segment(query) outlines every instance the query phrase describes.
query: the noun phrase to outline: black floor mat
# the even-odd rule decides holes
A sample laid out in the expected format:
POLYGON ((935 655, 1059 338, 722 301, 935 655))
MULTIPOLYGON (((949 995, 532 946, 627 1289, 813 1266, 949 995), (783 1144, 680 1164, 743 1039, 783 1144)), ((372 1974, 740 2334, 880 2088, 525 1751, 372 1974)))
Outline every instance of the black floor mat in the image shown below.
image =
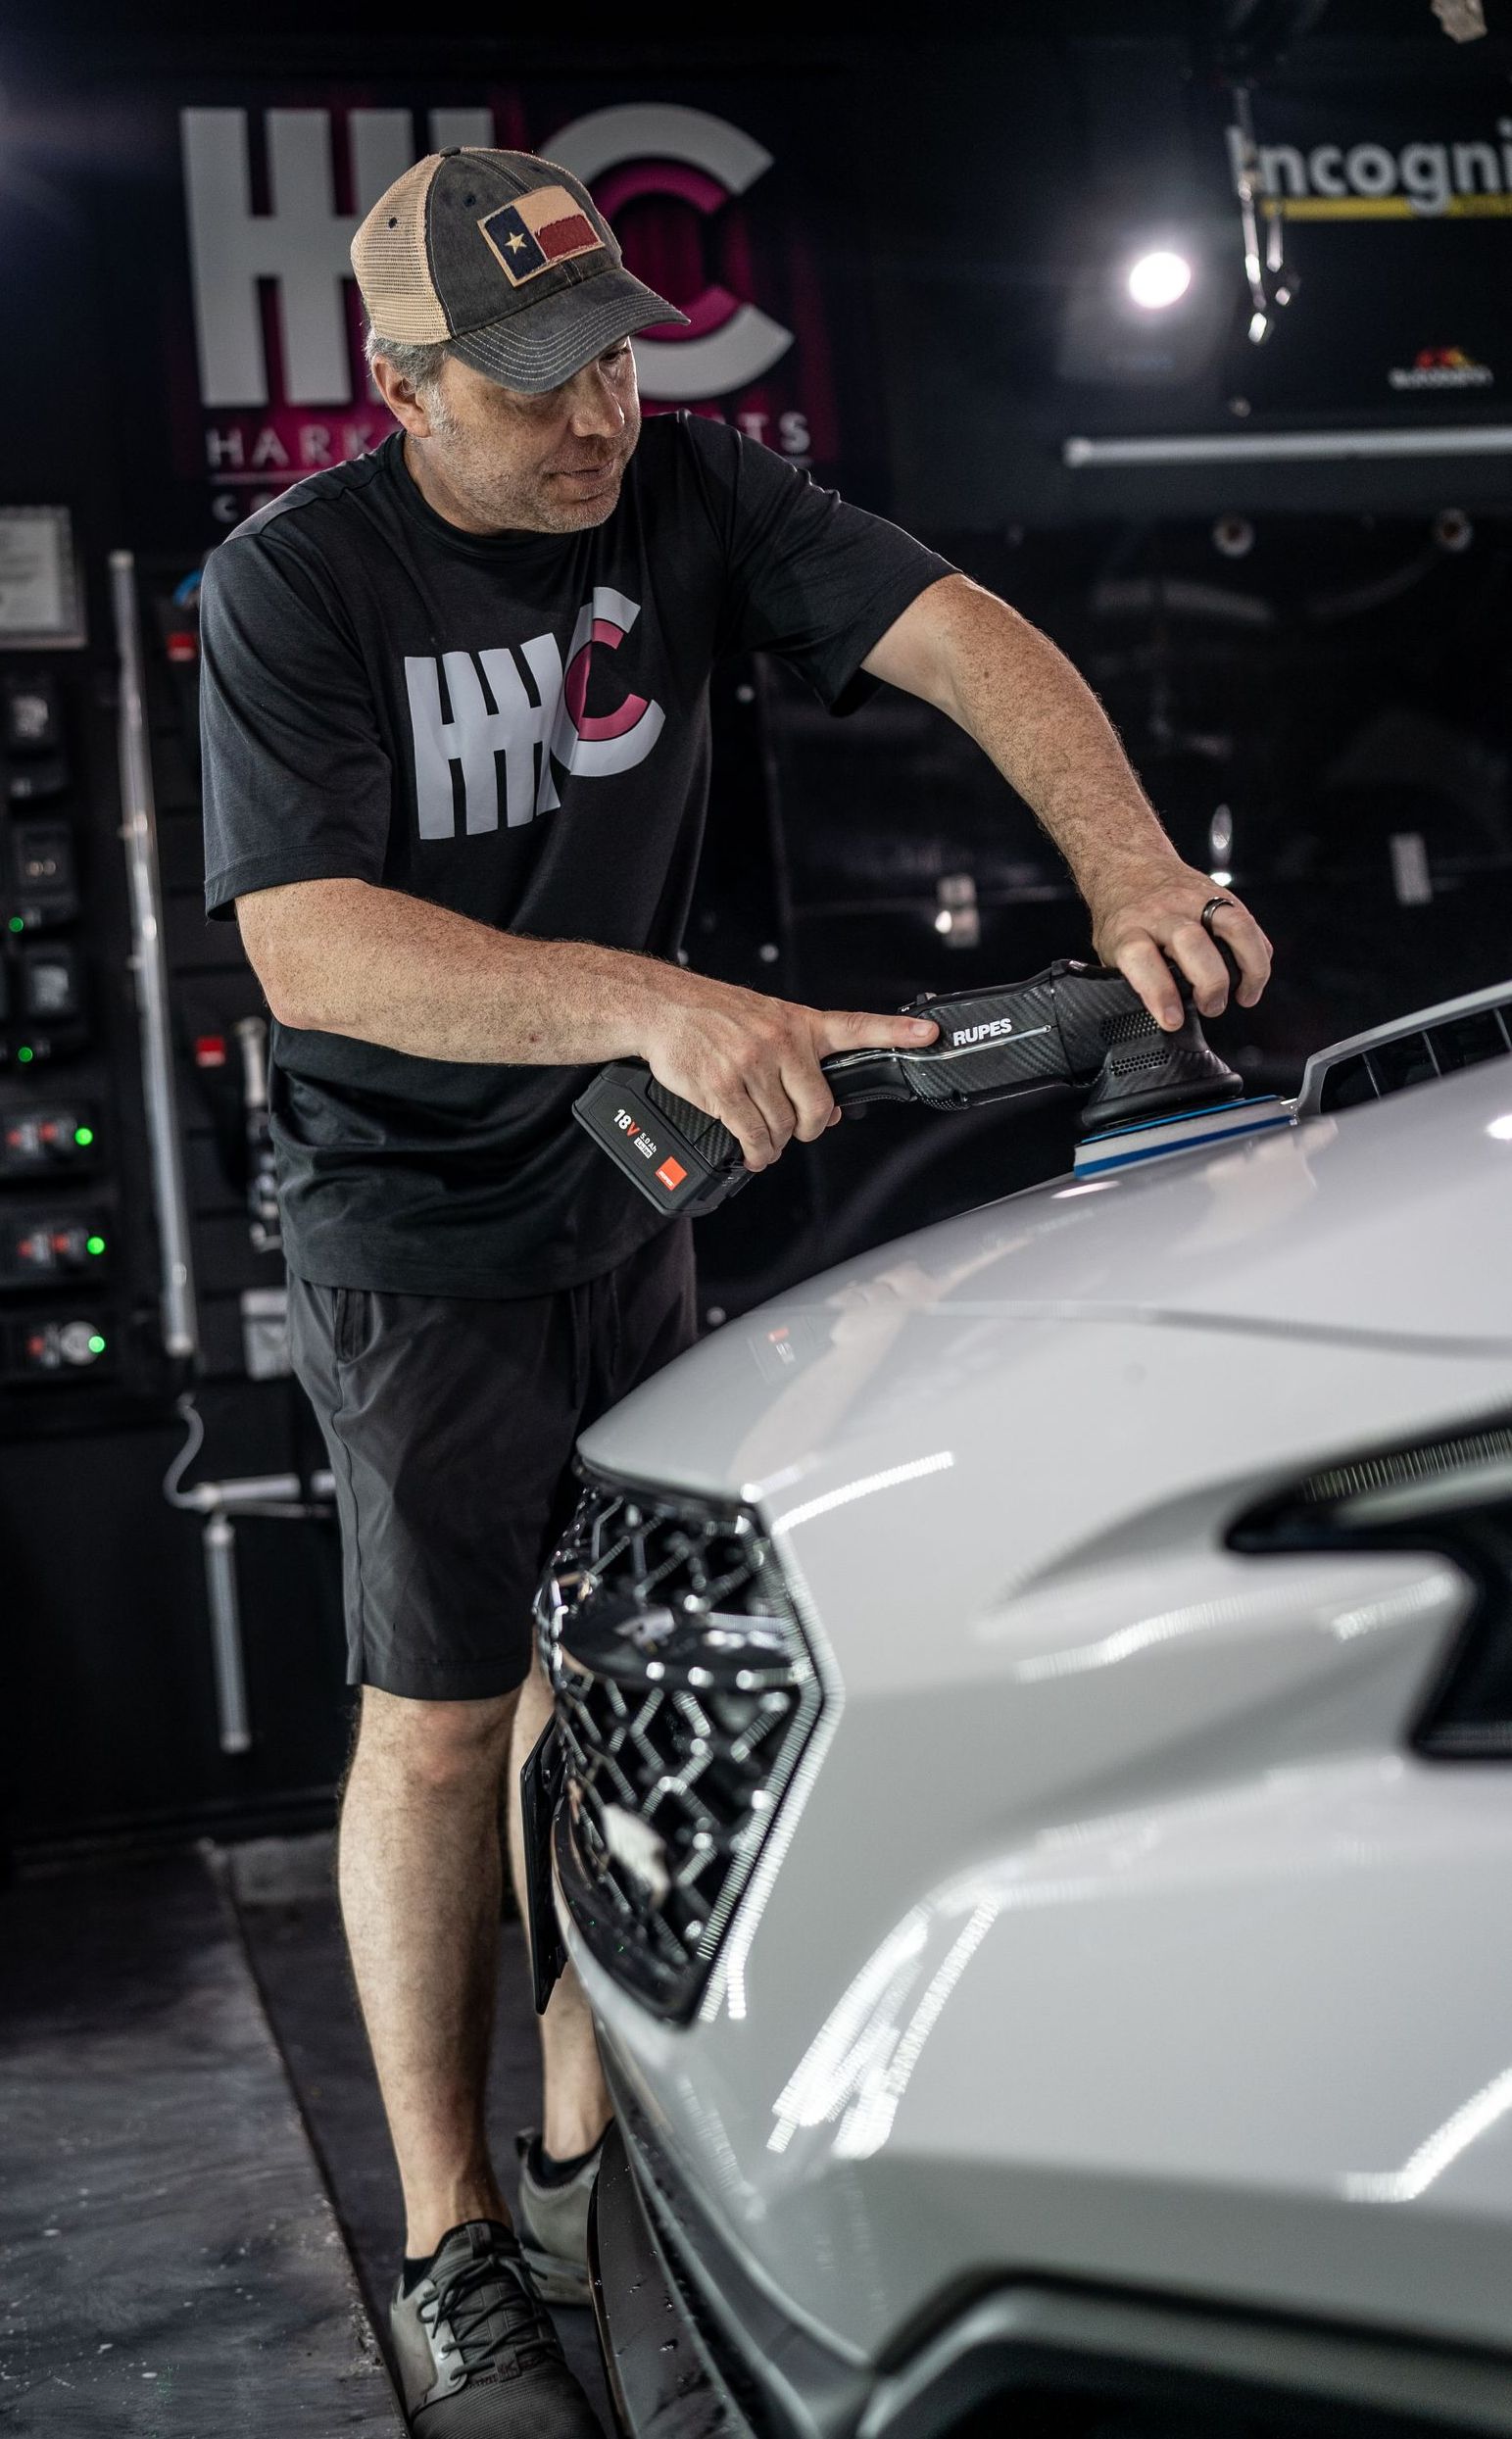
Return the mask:
MULTIPOLYGON (((374 2076, 347 1966, 333 1880, 332 1842, 327 1836, 259 1841, 226 1850, 231 1882, 258 1983, 323 2168, 376 2330, 386 2335, 387 2299, 397 2269, 402 2236, 401 2198, 374 2076)), ((496 2036, 489 2090, 489 2122, 497 2167, 512 2207, 517 2177, 513 2136, 518 2128, 540 2122, 539 2047, 522 1933, 516 1923, 504 1925, 496 2036)), ((612 2426, 590 2312, 564 2309, 554 2316, 565 2354, 593 2399, 608 2432, 612 2426)))

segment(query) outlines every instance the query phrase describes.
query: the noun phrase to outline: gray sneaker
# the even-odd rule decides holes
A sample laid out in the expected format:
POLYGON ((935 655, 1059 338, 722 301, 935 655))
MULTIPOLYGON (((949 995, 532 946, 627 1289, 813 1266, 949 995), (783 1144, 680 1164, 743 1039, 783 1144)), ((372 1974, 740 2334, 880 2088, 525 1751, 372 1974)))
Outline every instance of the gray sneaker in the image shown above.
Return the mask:
POLYGON ((533 2293, 513 2232, 498 2222, 476 2219, 450 2231, 427 2270, 407 2296, 399 2287, 391 2304, 390 2326, 405 2409, 414 2439, 601 2439, 599 2421, 581 2385, 567 2367, 550 2322, 533 2293))
POLYGON ((586 2157, 577 2172, 566 2182, 546 2184, 531 2171, 539 2136, 531 2129, 515 2139, 520 2162, 520 2190, 516 2217, 522 2254, 537 2295, 544 2303, 585 2306, 591 2301, 587 2249, 587 2227, 590 2201, 602 2155, 603 2136, 586 2157))

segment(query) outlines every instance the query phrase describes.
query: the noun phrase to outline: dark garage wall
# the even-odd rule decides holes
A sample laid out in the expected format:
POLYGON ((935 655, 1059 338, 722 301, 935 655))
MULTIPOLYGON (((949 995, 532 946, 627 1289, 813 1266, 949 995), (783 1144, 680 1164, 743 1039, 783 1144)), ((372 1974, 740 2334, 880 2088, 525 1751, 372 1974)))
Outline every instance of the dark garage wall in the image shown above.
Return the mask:
MULTIPOLYGON (((268 399, 207 403, 199 391, 179 113, 245 112, 256 202, 268 204, 268 111, 328 112, 338 210, 355 209, 352 113, 488 110, 498 140, 537 145, 628 99, 712 115, 771 155, 742 194, 699 219, 652 176, 617 211, 634 260, 684 297, 713 279, 792 331, 792 346, 748 381, 698 399, 923 533, 1058 635, 1102 692, 1184 852, 1203 862, 1216 808, 1233 814, 1235 871, 1279 941, 1283 969, 1266 1007, 1227 1042, 1256 1084, 1288 1085, 1308 1047, 1421 999, 1501 978, 1508 899, 1507 455, 1073 470, 1067 437, 1496 427, 1505 414, 1508 216, 1493 210, 1287 220, 1299 294, 1264 349, 1250 347, 1225 139, 1232 73, 1252 73, 1260 140, 1294 153, 1502 142, 1507 40, 1455 49, 1420 6, 1336 5, 1279 56, 1218 39, 1225 21, 1285 22, 1288 10, 1068 5, 977 13, 904 46, 834 18, 724 30, 577 21, 571 45, 462 27, 374 32, 360 18, 22 11, 0 32, 0 250, 7 289, 5 500, 70 505, 88 581, 89 645, 61 656, 84 892, 77 934, 94 981, 90 1047, 53 1079, 100 1096, 110 1122, 112 1378, 52 1393, 0 1386, 5 1731, 0 1759, 15 1834, 33 1841, 211 1821, 248 1823, 325 1798, 345 1738, 332 1546, 321 1525, 248 1524, 240 1551, 255 1743, 245 1756, 218 1751, 198 1523, 162 1500, 184 1379, 162 1361, 114 778, 116 661, 104 576, 112 548, 139 554, 175 949, 181 1078, 214 1322, 203 1471, 236 1475, 317 1463, 287 1385, 239 1372, 236 1297, 277 1265, 249 1252, 234 1132, 189 1044, 256 1003, 255 987, 197 923, 191 678, 166 659, 174 586, 322 427, 333 453, 382 429, 359 383, 350 287, 346 397, 292 399, 272 284, 261 292, 268 399), (1128 249, 1149 236, 1183 244, 1197 267, 1190 303, 1153 332, 1119 301, 1128 249), (1400 839, 1420 841, 1429 894, 1404 902, 1400 839), (1247 516, 1253 542, 1232 559, 1213 537, 1220 515, 1247 516), (1393 383, 1425 354, 1458 381, 1393 383)), ((883 702, 848 729, 818 720, 779 672, 734 671, 720 690, 713 835, 692 946, 712 970, 819 1000, 897 1000, 1085 950, 1083 917, 1034 825, 943 721, 883 702), (934 929, 943 886, 966 874, 979 896, 980 946, 956 951, 934 929)), ((895 1191, 878 1119, 707 1226, 705 1306, 724 1310, 890 1226, 1018 1184, 1062 1156, 1054 1125, 974 1145, 895 1191)), ((7 1106, 34 1091, 13 1068, 0 1082, 7 1106)))

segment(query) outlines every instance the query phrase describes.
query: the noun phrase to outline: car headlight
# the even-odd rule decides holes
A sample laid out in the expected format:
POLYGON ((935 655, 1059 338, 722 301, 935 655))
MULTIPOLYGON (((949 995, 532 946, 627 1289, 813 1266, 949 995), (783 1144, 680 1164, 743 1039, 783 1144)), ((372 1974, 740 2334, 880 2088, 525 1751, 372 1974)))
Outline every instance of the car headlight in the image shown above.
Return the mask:
POLYGON ((562 1895, 575 1925, 598 1961, 657 2012, 681 2021, 694 2010, 823 1701, 817 1676, 768 1537, 753 1512, 591 1479, 546 1575, 536 1608, 543 1656, 555 1693, 566 1776, 554 1843, 562 1895))
POLYGON ((1249 1512, 1229 1534, 1230 1545, 1244 1551, 1384 1549, 1439 1552, 1456 1564, 1472 1589, 1470 1608, 1410 1737, 1416 1750, 1438 1759, 1512 1759, 1512 1422, 1499 1415, 1418 1444, 1361 1455, 1316 1473, 1249 1512))

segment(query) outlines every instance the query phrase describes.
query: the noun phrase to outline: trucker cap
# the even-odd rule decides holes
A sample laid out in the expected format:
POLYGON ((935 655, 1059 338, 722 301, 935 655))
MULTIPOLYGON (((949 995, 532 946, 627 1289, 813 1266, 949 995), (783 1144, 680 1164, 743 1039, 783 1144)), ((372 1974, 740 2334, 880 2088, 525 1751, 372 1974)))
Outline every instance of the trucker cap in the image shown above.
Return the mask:
POLYGON ((382 338, 405 344, 450 343, 454 354, 490 378, 526 393, 552 390, 616 340, 655 323, 685 323, 688 317, 625 269, 619 245, 579 179, 559 166, 527 153, 479 147, 457 147, 422 158, 391 185, 360 224, 350 254, 372 328, 382 338))

